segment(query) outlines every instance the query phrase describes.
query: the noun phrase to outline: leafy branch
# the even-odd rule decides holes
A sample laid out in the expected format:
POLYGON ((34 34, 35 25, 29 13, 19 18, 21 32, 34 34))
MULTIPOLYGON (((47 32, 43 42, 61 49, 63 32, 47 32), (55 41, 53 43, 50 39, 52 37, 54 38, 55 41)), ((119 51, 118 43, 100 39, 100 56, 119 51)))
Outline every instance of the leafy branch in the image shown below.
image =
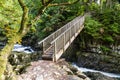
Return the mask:
POLYGON ((76 1, 69 3, 71 2, 59 3, 53 3, 53 4, 51 3, 55 0, 50 0, 46 2, 43 0, 42 1, 42 5, 44 5, 40 7, 37 15, 34 19, 33 21, 37 21, 40 17, 40 15, 44 12, 47 7, 58 6, 62 6, 74 4, 80 1, 81 0, 76 0, 76 1))
POLYGON ((19 30, 19 32, 25 34, 27 26, 28 18, 28 9, 26 5, 24 4, 22 0, 18 0, 19 3, 23 11, 22 19, 21 22, 21 26, 19 30))
POLYGON ((57 3, 49 4, 49 6, 62 6, 74 4, 80 1, 81 0, 77 0, 71 3, 71 2, 60 3, 57 3))

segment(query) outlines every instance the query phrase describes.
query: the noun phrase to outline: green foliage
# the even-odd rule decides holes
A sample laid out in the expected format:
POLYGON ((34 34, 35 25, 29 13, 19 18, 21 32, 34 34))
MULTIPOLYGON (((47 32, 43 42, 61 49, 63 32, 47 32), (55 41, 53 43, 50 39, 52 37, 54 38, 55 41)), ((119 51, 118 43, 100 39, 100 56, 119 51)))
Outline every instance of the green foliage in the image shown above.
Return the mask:
POLYGON ((108 43, 111 42, 111 43, 114 42, 114 38, 113 40, 112 36, 108 35, 104 35, 102 40, 108 42, 108 43))
POLYGON ((14 0, 1 0, 0 3, 1 4, 0 9, 0 24, 1 26, 0 27, 3 28, 8 25, 10 25, 11 28, 16 28, 16 26, 20 27, 19 26, 18 24, 19 24, 21 20, 22 10, 20 8, 20 6, 19 6, 17 1, 16 0, 12 1, 14 0))
POLYGON ((99 39, 103 42, 101 43, 111 44, 115 43, 117 41, 116 39, 118 35, 119 37, 120 33, 120 22, 119 24, 120 18, 120 13, 119 9, 118 11, 116 11, 115 7, 114 9, 109 9, 102 11, 104 12, 97 11, 93 13, 91 17, 93 18, 86 18, 85 27, 85 34, 87 34, 91 36, 92 36, 93 40, 94 39, 100 40, 99 39), (102 32, 101 30, 102 28, 102 32))
POLYGON ((85 27, 80 36, 80 45, 81 49, 87 49, 87 50, 91 47, 93 47, 98 45, 102 46, 100 48, 103 52, 104 53, 111 53, 110 50, 111 49, 107 46, 113 45, 115 46, 120 45, 119 40, 120 42, 120 17, 119 13, 120 14, 119 6, 118 4, 114 4, 113 3, 112 8, 104 7, 106 8, 102 9, 102 12, 100 8, 95 8, 91 6, 91 10, 92 10, 90 15, 86 17, 85 23, 85 27))
POLYGON ((100 8, 98 4, 94 2, 91 2, 93 3, 89 5, 91 11, 96 10, 98 10, 100 8))
POLYGON ((93 37, 95 39, 100 37, 101 36, 99 32, 100 28, 101 28, 102 24, 95 20, 90 17, 87 17, 85 23, 85 32, 84 30, 85 34, 89 34, 88 35, 93 37))
POLYGON ((57 29, 57 26, 54 27, 53 25, 54 25, 60 21, 61 21, 62 18, 63 20, 63 16, 62 16, 60 11, 61 11, 59 7, 51 7, 47 9, 41 17, 41 19, 37 22, 37 26, 39 27, 36 27, 37 33, 37 37, 38 35, 39 39, 41 39, 48 35, 52 32, 53 32, 56 27, 57 29))
MULTIPOLYGON (((79 2, 78 4, 74 4, 69 6, 56 6, 47 8, 43 15, 42 15, 40 20, 38 20, 37 25, 35 25, 39 27, 36 27, 36 35, 38 36, 39 40, 40 40, 47 36, 61 27, 69 21, 70 21, 77 16, 83 13, 84 9, 81 10, 82 7, 77 5, 79 5, 79 2)), ((62 1, 58 1, 58 3, 60 2, 62 1)), ((63 2, 65 2, 64 0, 63 2)))
POLYGON ((38 11, 39 9, 42 5, 41 1, 37 0, 24 0, 26 4, 29 9, 29 16, 30 20, 35 19, 33 18, 37 15, 35 14, 38 14, 38 11))
POLYGON ((19 30, 21 21, 22 11, 19 5, 17 0, 0 0, 0 6, 1 4, 0 9, 0 31, 1 29, 0 34, 2 35, 1 38, 7 37, 9 40, 10 37, 15 35, 18 30, 19 30))
POLYGON ((100 46, 100 49, 104 52, 102 53, 107 53, 111 50, 107 47, 105 46, 100 46))

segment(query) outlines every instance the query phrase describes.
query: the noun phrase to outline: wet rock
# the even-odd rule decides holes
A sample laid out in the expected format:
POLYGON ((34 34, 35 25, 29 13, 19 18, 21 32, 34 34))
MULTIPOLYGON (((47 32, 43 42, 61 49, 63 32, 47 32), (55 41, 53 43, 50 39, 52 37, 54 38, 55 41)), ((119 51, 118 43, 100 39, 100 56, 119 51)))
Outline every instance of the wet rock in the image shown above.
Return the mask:
POLYGON ((90 80, 118 80, 118 79, 105 76, 100 73, 96 72, 97 73, 89 72, 84 73, 90 78, 92 79, 90 80))
POLYGON ((64 64, 62 68, 69 74, 67 75, 73 75, 73 72, 66 66, 64 64))
POLYGON ((16 52, 12 52, 12 53, 9 57, 8 59, 10 63, 13 67, 14 72, 16 72, 16 74, 20 74, 25 72, 25 70, 29 65, 30 67, 30 62, 38 60, 42 59, 41 58, 41 52, 37 52, 32 54, 20 53, 16 52))
POLYGON ((77 71, 76 74, 77 76, 83 79, 90 80, 86 78, 89 78, 81 72, 79 71, 77 71))
MULTIPOLYGON (((65 61, 65 59, 60 59, 57 64, 61 66, 64 66, 65 68, 68 69, 67 73, 69 74, 69 76, 71 76, 72 77, 73 76, 74 79, 73 80, 81 80, 82 79, 82 80, 90 80, 90 78, 88 78, 86 75, 79 71, 79 72, 78 69, 73 66, 71 64, 65 61), (79 79, 75 79, 79 77, 79 79), (69 74, 70 72, 71 74, 69 74), (69 72, 68 71, 69 71, 69 72)), ((62 67, 63 69, 65 69, 62 67)))
POLYGON ((77 77, 79 76, 73 75, 69 75, 68 78, 70 80, 82 80, 84 79, 77 77))
POLYGON ((118 73, 119 75, 120 71, 120 66, 119 68, 120 64, 120 55, 116 54, 104 55, 104 54, 90 53, 81 52, 80 54, 79 52, 77 63, 78 66, 83 67, 84 67, 97 70, 108 72, 113 73, 118 73))

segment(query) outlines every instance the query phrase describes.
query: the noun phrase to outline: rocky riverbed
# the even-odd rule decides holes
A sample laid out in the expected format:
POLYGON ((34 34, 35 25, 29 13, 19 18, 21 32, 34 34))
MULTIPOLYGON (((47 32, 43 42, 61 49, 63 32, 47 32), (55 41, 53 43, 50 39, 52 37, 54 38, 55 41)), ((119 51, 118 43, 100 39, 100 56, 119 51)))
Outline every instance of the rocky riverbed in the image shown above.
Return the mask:
POLYGON ((39 60, 40 61, 31 62, 31 66, 30 66, 26 69, 26 73, 24 73, 18 76, 18 80, 90 80, 88 77, 81 72, 76 69, 77 68, 72 67, 66 62, 63 60, 61 60, 55 63, 51 61, 39 60))
POLYGON ((78 67, 75 63, 71 64, 80 71, 84 73, 92 80, 119 80, 120 78, 120 74, 109 73, 101 71, 91 69, 80 67, 78 67))
POLYGON ((120 74, 120 55, 115 53, 111 54, 106 54, 108 55, 104 54, 91 53, 79 52, 76 54, 78 55, 77 60, 77 64, 78 66, 88 68, 97 70, 102 71, 113 73, 115 73, 120 74))
POLYGON ((65 59, 60 59, 59 61, 55 62, 42 60, 40 56, 41 56, 40 52, 38 53, 29 54, 21 53, 13 52, 9 58, 9 60, 13 67, 14 71, 15 73, 16 71, 17 76, 17 80, 90 80, 85 74, 80 71, 79 71, 68 63, 68 62, 65 61, 65 59))
POLYGON ((13 65, 14 69, 14 70, 17 74, 17 80, 119 80, 119 79, 108 77, 101 74, 97 72, 98 73, 94 72, 96 73, 87 72, 83 73, 82 70, 78 70, 77 68, 73 67, 71 63, 65 61, 65 59, 61 59, 57 62, 55 63, 51 61, 49 61, 41 60, 40 56, 42 55, 38 54, 30 54, 18 53, 14 53, 14 54, 10 56, 11 58, 10 57, 10 61, 12 57, 12 59, 15 59, 11 61, 15 61, 11 63, 13 65), (18 55, 15 55, 16 54, 18 55), (34 59, 35 58, 37 59, 34 59))
MULTIPOLYGON (((111 53, 113 52, 107 53, 99 53, 95 51, 96 52, 90 51, 83 51, 79 49, 76 50, 77 47, 75 46, 71 46, 73 47, 69 47, 69 49, 65 52, 67 53, 62 56, 65 58, 66 58, 66 60, 71 62, 75 62, 76 65, 81 68, 82 66, 82 68, 86 68, 94 70, 97 70, 101 72, 101 71, 115 74, 116 75, 120 75, 120 54, 118 53, 113 53, 115 52, 111 53)), ((86 75, 90 78, 92 79, 90 80, 120 80, 120 79, 114 78, 110 76, 109 77, 102 74, 98 72, 85 72, 86 75)))
MULTIPOLYGON (((50 61, 47 61, 41 60, 41 52, 35 52, 31 54, 22 53, 18 52, 13 52, 11 56, 10 54, 9 60, 10 62, 13 66, 14 71, 16 72, 18 76, 18 80, 118 80, 120 79, 108 77, 98 72, 88 72, 82 73, 81 70, 78 70, 72 66, 67 61, 66 63, 65 59, 60 59, 58 62, 54 63, 50 61)), ((77 53, 76 54, 77 63, 76 64, 81 67, 84 67, 98 70, 102 71, 109 72, 119 73, 120 71, 119 67, 120 63, 119 61, 120 57, 118 54, 113 54, 107 55, 92 53, 88 53, 82 52, 84 53, 79 52, 77 53)), ((73 58, 75 57, 73 56, 72 56, 73 58)))

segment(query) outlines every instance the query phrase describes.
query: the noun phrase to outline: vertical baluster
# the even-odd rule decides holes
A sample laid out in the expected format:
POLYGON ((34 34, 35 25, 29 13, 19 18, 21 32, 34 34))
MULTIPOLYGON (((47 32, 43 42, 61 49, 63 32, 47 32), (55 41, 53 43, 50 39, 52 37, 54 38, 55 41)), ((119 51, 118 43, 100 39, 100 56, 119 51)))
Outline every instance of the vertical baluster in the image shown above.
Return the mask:
POLYGON ((53 62, 56 62, 56 54, 57 50, 56 52, 57 48, 56 50, 57 45, 56 47, 56 41, 52 44, 54 44, 54 49, 53 58, 53 62))
POLYGON ((74 29, 74 38, 75 36, 75 28, 76 24, 73 29, 74 29))
POLYGON ((77 21, 75 28, 75 35, 76 37, 77 29, 78 23, 77 21))
POLYGON ((44 55, 45 48, 44 50, 45 45, 44 44, 44 40, 42 44, 43 48, 42 46, 43 53, 44 55))
POLYGON ((65 43, 66 45, 65 36, 65 32, 63 35, 63 51, 65 51, 65 43))
POLYGON ((70 44, 71 42, 71 37, 72 39, 71 34, 71 27, 69 31, 70 37, 70 44))

